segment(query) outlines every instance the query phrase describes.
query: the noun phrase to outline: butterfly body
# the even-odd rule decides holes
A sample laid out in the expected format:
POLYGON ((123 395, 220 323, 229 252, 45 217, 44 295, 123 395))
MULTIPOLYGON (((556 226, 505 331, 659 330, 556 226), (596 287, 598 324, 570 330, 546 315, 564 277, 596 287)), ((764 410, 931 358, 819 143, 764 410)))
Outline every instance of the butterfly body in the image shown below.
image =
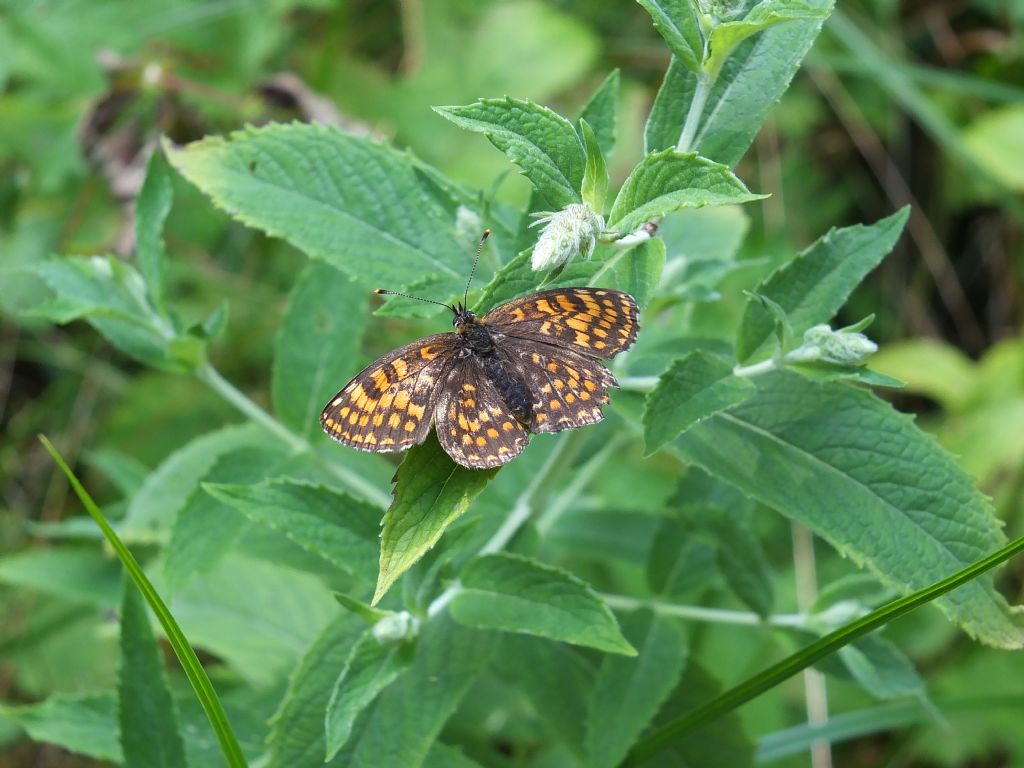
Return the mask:
POLYGON ((627 293, 605 289, 567 288, 541 292, 508 302, 480 318, 460 305, 453 307, 455 332, 423 338, 384 356, 356 376, 325 407, 320 421, 330 437, 358 449, 380 452, 402 450, 423 441, 434 423, 441 446, 455 461, 469 468, 497 467, 518 455, 528 442, 528 432, 555 432, 600 421, 610 388, 618 386, 614 376, 596 358, 609 358, 631 345, 635 339, 637 306, 627 293))

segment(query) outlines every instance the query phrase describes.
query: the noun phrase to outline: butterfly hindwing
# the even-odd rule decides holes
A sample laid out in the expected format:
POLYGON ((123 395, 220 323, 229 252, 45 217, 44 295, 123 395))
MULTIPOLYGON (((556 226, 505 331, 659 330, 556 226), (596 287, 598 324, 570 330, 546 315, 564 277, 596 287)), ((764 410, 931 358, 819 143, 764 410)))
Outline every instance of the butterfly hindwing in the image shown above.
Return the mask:
POLYGON ((383 452, 403 450, 425 440, 430 428, 437 394, 454 361, 456 333, 446 333, 423 338, 381 357, 357 375, 327 404, 321 415, 321 424, 329 436, 342 443, 362 450, 383 452))
POLYGON ((468 355, 457 361, 448 374, 446 382, 440 387, 436 402, 434 419, 440 444, 452 459, 463 466, 471 468, 489 468, 501 465, 518 455, 525 447, 528 441, 527 433, 518 422, 495 386, 487 377, 477 358, 468 355))
POLYGON ((609 401, 608 389, 618 386, 614 375, 603 365, 592 358, 564 349, 557 349, 548 344, 528 340, 508 339, 504 347, 505 354, 513 360, 524 379, 532 400, 530 431, 535 432, 555 432, 599 422, 603 417, 601 407, 609 401))
POLYGON ((638 308, 634 299, 624 292, 608 289, 584 288, 556 288, 516 299, 494 309, 482 319, 485 324, 510 337, 535 340, 596 357, 608 359, 629 347, 636 338, 638 308))

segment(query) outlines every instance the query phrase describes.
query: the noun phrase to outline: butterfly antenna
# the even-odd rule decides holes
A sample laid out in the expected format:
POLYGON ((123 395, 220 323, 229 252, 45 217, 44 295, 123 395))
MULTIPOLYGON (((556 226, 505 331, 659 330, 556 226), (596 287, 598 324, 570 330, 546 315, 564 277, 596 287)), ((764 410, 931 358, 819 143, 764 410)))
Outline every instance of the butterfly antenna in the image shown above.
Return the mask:
POLYGON ((491 233, 491 229, 485 229, 479 242, 473 264, 466 287, 464 295, 464 300, 463 305, 468 306, 468 291, 474 276, 485 242, 491 233))
POLYGON ((445 303, 400 292, 378 288, 373 290, 376 295, 394 295, 425 302, 440 305, 454 312, 456 311, 456 308, 445 303))

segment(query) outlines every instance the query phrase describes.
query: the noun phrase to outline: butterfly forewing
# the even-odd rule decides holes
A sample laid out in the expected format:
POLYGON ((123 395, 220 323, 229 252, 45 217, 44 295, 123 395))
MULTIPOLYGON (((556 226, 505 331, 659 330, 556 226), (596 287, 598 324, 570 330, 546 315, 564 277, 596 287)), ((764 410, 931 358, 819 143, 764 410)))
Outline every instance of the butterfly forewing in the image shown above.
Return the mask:
POLYGON ((455 361, 455 333, 446 333, 424 338, 398 349, 374 362, 355 377, 327 404, 321 415, 321 425, 331 437, 349 446, 369 451, 382 452, 403 450, 423 441, 429 432, 440 384, 445 380, 455 361))
POLYGON ((510 337, 531 339, 597 357, 608 359, 630 346, 636 338, 638 309, 634 299, 624 292, 608 289, 578 288, 558 288, 515 299, 494 309, 483 318, 483 322, 510 337))
POLYGON ((478 360, 471 356, 467 356, 449 371, 446 382, 441 386, 435 405, 435 422, 438 438, 445 451, 459 464, 472 468, 486 468, 500 466, 518 455, 525 447, 528 441, 527 433, 518 422, 492 382, 487 378, 478 360))

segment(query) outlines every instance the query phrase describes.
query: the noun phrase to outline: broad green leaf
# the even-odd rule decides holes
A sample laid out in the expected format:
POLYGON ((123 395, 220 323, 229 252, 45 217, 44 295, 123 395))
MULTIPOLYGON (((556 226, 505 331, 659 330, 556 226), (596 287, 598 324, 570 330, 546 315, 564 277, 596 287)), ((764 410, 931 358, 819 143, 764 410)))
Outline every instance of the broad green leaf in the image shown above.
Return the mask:
POLYGON ((698 422, 720 411, 735 405, 753 394, 755 387, 748 379, 734 376, 732 367, 715 355, 701 351, 696 351, 674 362, 659 378, 658 384, 646 397, 643 418, 646 455, 650 455, 698 422))
POLYGON ((1024 106, 1013 105, 991 110, 983 114, 965 128, 962 136, 965 148, 973 157, 975 162, 1003 184, 1009 190, 1019 193, 1024 191, 1024 106))
POLYGON ((382 765, 415 766, 422 763, 443 727, 490 658, 495 638, 489 633, 460 627, 442 614, 426 622, 416 645, 412 666, 379 696, 365 718, 360 718, 353 734, 342 753, 344 757, 342 764, 356 768, 377 768, 382 765))
MULTIPOLYGON (((272 720, 271 731, 267 738, 269 753, 268 768, 320 768, 324 766, 325 742, 324 716, 335 682, 331 673, 343 667, 353 646, 366 626, 346 613, 328 624, 313 644, 304 654, 289 680, 288 688, 272 720)), ((342 766, 340 759, 327 763, 332 766, 342 766)))
POLYGON ((496 474, 497 469, 479 470, 468 469, 454 463, 443 450, 432 431, 426 442, 409 450, 395 474, 394 501, 382 520, 381 545, 377 585, 371 605, 375 605, 384 595, 396 579, 424 555, 440 538, 445 528, 465 512, 470 503, 496 474))
POLYGON ((207 138, 179 149, 164 145, 171 164, 232 216, 273 236, 282 237, 311 256, 338 267, 356 279, 398 288, 415 279, 436 275, 446 287, 445 294, 461 290, 470 265, 470 255, 452 235, 453 223, 433 198, 425 192, 409 158, 387 146, 366 138, 348 135, 322 125, 293 123, 288 125, 275 124, 233 132, 229 138, 207 138))
MULTIPOLYGON (((697 129, 690 150, 733 168, 747 150, 770 111, 782 96, 821 29, 823 19, 807 19, 777 25, 740 44, 724 64, 701 110, 697 129)), ((692 103, 698 75, 674 58, 654 104, 645 132, 646 152, 675 148, 692 103)), ((814 6, 826 13, 831 11, 833 0, 815 0, 814 6)))
POLYGON ((64 600, 109 608, 114 608, 118 604, 121 585, 121 567, 116 559, 102 552, 97 546, 85 548, 34 548, 8 555, 0 560, 0 583, 54 595, 64 600))
POLYGON ((956 347, 937 340, 922 338, 885 344, 870 360, 872 367, 880 372, 903 380, 910 391, 922 393, 952 412, 961 411, 971 399, 977 386, 978 376, 969 357, 956 347))
POLYGON ((353 647, 337 679, 326 710, 325 722, 326 742, 326 761, 333 759, 349 739, 356 717, 389 685, 410 666, 414 650, 409 644, 398 642, 385 643, 375 638, 373 628, 365 630, 353 647))
POLYGON ((761 199, 764 195, 751 194, 743 183, 724 166, 692 153, 681 153, 670 149, 645 156, 623 184, 609 214, 608 228, 624 233, 630 233, 649 220, 679 209, 740 203, 761 199))
POLYGON ((433 744, 423 763, 423 768, 481 768, 480 764, 466 756, 458 749, 438 741, 433 744))
POLYGON ((203 486, 208 493, 251 520, 279 531, 304 549, 317 555, 327 562, 347 572, 366 580, 373 580, 378 558, 379 521, 383 510, 348 495, 321 485, 312 485, 286 479, 277 479, 249 485, 210 483, 203 486))
MULTIPOLYGON (((892 249, 902 232, 910 210, 906 207, 870 226, 859 225, 830 231, 759 284, 755 294, 778 305, 790 325, 794 338, 800 338, 806 330, 815 325, 826 322, 840 309, 856 286, 873 270, 892 249)), ((755 297, 748 301, 737 335, 737 357, 742 363, 764 353, 770 345, 776 322, 770 311, 755 297)))
POLYGON ((91 757, 98 760, 118 762, 122 761, 117 714, 117 700, 112 692, 80 694, 56 694, 37 704, 25 705, 15 705, 0 703, 0 715, 20 725, 34 741, 54 744, 71 752, 91 757))
POLYGON ((580 190, 584 175, 585 157, 584 149, 572 123, 549 109, 529 101, 506 97, 502 99, 482 99, 469 105, 434 107, 435 111, 460 127, 485 134, 491 142, 521 168, 523 173, 554 210, 559 210, 569 204, 580 201, 580 190))
POLYGON ((826 9, 802 0, 763 0, 753 6, 749 13, 741 20, 726 21, 714 27, 709 40, 709 55, 705 65, 707 71, 712 77, 716 77, 726 60, 739 44, 749 37, 779 23, 796 20, 823 20, 829 14, 826 9))
MULTIPOLYGON (((867 392, 839 384, 818 384, 786 372, 759 377, 757 394, 727 413, 720 413, 686 432, 672 444, 682 456, 737 486, 748 495, 809 527, 857 564, 869 568, 886 584, 905 594, 935 582, 998 549, 1006 542, 987 502, 952 457, 916 428, 911 420, 867 392)), ((1000 647, 1020 647, 1024 642, 1019 616, 994 589, 991 577, 983 577, 935 601, 954 622, 982 641, 1000 647)))
POLYGON ((689 655, 688 638, 677 620, 657 615, 649 611, 642 611, 629 616, 623 623, 623 631, 639 654, 634 658, 609 655, 602 660, 590 703, 587 719, 587 766, 614 768, 621 763, 634 741, 655 716, 662 705, 679 682, 689 655))
POLYGON ((583 200, 588 203, 593 210, 603 215, 608 187, 608 173, 605 162, 605 158, 594 131, 586 120, 581 117, 580 122, 580 132, 583 138, 586 156, 585 171, 581 186, 581 192, 583 200))
POLYGON ((907 656, 889 641, 877 634, 864 637, 840 649, 837 655, 841 662, 860 685, 875 697, 885 700, 906 696, 925 697, 926 685, 907 656))
MULTIPOLYGON (((710 768, 743 768, 753 765, 754 748, 750 739, 744 731, 740 717, 731 712, 725 716, 706 724, 699 733, 685 735, 676 739, 659 754, 648 759, 635 761, 637 765, 652 768, 656 766, 672 766, 710 768)), ((721 685, 698 662, 690 661, 681 679, 657 717, 656 724, 665 723, 685 713, 714 698, 721 691, 721 685)))
POLYGON ((130 497, 139 492, 152 469, 136 457, 118 450, 110 449, 88 450, 84 458, 90 468, 97 471, 108 480, 125 496, 130 497))
POLYGON ((61 324, 84 318, 112 344, 124 353, 149 365, 174 368, 170 345, 175 333, 166 321, 158 316, 148 302, 145 285, 141 276, 133 267, 114 257, 95 256, 91 257, 60 257, 43 260, 34 266, 34 271, 55 292, 55 298, 32 309, 31 314, 61 324))
POLYGON ((326 402, 354 375, 367 314, 366 289, 330 264, 314 261, 306 266, 296 282, 276 338, 271 383, 272 401, 279 420, 295 432, 308 438, 320 433, 319 415, 326 402))
POLYGON ((622 635, 613 614, 587 584, 568 572, 521 556, 504 553, 496 553, 479 557, 469 562, 460 575, 460 588, 450 606, 451 615, 458 621, 469 626, 525 633, 630 656, 637 653, 622 635))
POLYGON ((560 741, 583 757, 587 708, 595 678, 595 669, 584 653, 571 646, 550 642, 543 638, 508 633, 501 636, 497 655, 503 661, 495 667, 495 673, 510 685, 524 692, 538 716, 539 723, 551 737, 560 741))
POLYGON ((198 575, 185 584, 174 596, 172 608, 179 623, 194 645, 218 656, 244 680, 254 685, 269 685, 283 679, 338 609, 330 591, 318 577, 229 552, 212 571, 198 575))
MULTIPOLYGON (((211 570, 234 545, 248 525, 248 521, 233 508, 207 492, 202 485, 195 489, 176 517, 165 552, 163 574, 170 589, 174 590, 198 572, 211 570)), ((282 473, 281 465, 289 459, 276 442, 259 447, 238 449, 220 457, 204 478, 204 482, 233 484, 254 483, 268 476, 273 477, 282 473)))
POLYGON ((647 306, 653 298, 660 283, 662 272, 666 258, 664 241, 654 238, 629 249, 617 249, 606 259, 596 264, 597 268, 586 282, 587 285, 622 290, 632 295, 641 309, 647 306))
POLYGON ((718 568, 730 589, 744 604, 763 617, 767 617, 771 611, 773 603, 773 575, 761 543, 752 530, 749 517, 737 508, 712 508, 707 509, 706 525, 716 534, 718 568))
POLYGON ((126 578, 124 582, 124 596, 121 613, 121 661, 118 708, 122 750, 125 762, 129 765, 176 768, 186 765, 183 740, 178 728, 178 720, 168 686, 162 655, 153 633, 144 601, 132 581, 126 578))
POLYGON ((138 268, 145 282, 148 296, 153 307, 164 317, 168 316, 166 305, 166 284, 167 256, 162 236, 163 228, 173 202, 173 192, 169 167, 163 153, 155 152, 150 157, 144 182, 135 203, 135 245, 138 268))
POLYGON ((689 71, 696 73, 701 70, 704 59, 704 44, 696 9, 693 0, 637 0, 651 16, 655 27, 662 36, 672 53, 689 71))
POLYGON ((129 540, 165 536, 173 524, 178 513, 221 456, 244 446, 255 446, 271 440, 261 428, 251 424, 227 427, 202 435, 172 454, 154 471, 148 476, 142 488, 131 501, 125 517, 118 526, 118 533, 129 540))
POLYGON ((585 120, 592 128, 596 136, 598 144, 606 156, 611 154, 617 141, 617 130, 618 102, 620 90, 620 71, 616 68, 606 78, 590 98, 584 107, 580 115, 581 120, 585 120))
POLYGON ((663 516, 652 540, 646 564, 646 578, 651 591, 663 597, 692 601, 700 598, 717 577, 717 542, 694 521, 691 507, 681 510, 674 510, 672 516, 663 516))

